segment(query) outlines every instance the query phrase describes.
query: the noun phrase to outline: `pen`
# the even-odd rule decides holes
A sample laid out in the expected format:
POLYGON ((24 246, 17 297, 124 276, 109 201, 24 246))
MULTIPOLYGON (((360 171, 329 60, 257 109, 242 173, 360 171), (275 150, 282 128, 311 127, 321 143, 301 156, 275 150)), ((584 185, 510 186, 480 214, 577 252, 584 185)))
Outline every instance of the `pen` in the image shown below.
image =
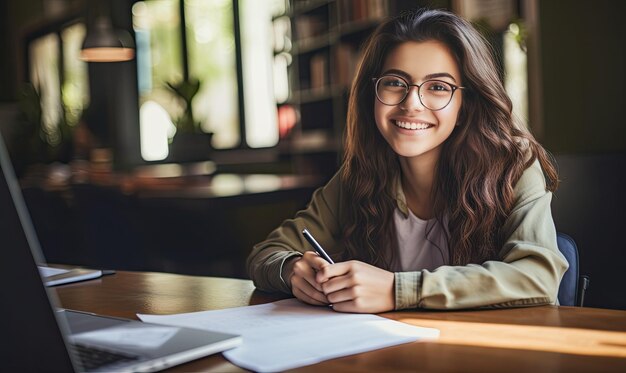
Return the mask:
POLYGON ((302 233, 307 240, 318 254, 327 261, 331 264, 334 264, 334 262, 321 246, 306 228, 302 229, 302 233))

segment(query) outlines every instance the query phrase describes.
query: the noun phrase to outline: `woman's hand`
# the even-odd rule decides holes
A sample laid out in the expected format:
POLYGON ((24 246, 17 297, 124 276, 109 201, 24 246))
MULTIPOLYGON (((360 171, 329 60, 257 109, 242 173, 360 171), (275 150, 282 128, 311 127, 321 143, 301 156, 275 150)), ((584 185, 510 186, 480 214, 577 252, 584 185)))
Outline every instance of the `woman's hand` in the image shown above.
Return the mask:
POLYGON ((376 313, 390 311, 395 308, 394 284, 394 274, 390 272, 362 262, 353 260, 320 267, 315 278, 315 283, 321 284, 322 290, 326 297, 328 302, 332 304, 334 310, 342 312, 376 313))
POLYGON ((328 305, 329 301, 323 292, 321 284, 316 281, 316 273, 326 267, 331 265, 315 253, 311 251, 306 251, 303 256, 293 260, 289 260, 285 265, 283 271, 287 274, 286 278, 294 296, 301 301, 314 305, 328 305))

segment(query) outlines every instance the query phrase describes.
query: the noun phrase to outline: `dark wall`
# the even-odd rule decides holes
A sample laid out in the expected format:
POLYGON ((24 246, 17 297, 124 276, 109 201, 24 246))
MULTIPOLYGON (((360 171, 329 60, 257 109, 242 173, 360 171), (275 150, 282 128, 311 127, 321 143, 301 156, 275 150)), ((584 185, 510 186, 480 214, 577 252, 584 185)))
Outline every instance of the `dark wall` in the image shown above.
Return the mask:
MULTIPOLYGON (((13 49, 10 44, 9 31, 10 30, 8 20, 8 0, 0 0, 0 50, 6 51, 2 58, 0 58, 0 71, 7 71, 9 69, 14 69, 15 67, 7 57, 8 53, 13 49)), ((0 101, 8 101, 12 96, 10 92, 14 92, 13 81, 8 82, 8 75, 5 73, 0 73, 0 101)))
POLYGON ((590 277, 591 284, 585 297, 585 306, 608 308, 626 309, 626 290, 624 276, 624 263, 626 263, 626 245, 623 236, 626 225, 626 196, 623 192, 626 188, 626 155, 584 155, 571 154, 557 156, 561 181, 561 186, 554 195, 552 206, 555 223, 558 230, 572 236, 578 244, 580 261, 580 273, 590 277))
POLYGON ((626 102, 626 29, 623 24, 626 13, 626 1, 601 0, 593 1, 582 0, 562 1, 539 1, 543 90, 543 116, 545 135, 543 142, 553 153, 593 153, 626 151, 626 118, 623 113, 626 102))
POLYGON ((34 19, 41 16, 43 12, 42 0, 22 0, 18 1, 6 0, 0 0, 0 51, 2 51, 0 59, 0 102, 15 101, 17 97, 18 77, 24 72, 20 67, 21 58, 20 41, 22 29, 30 22, 34 19))
POLYGON ((591 276, 591 286, 587 293, 585 306, 626 309, 626 291, 624 287, 623 266, 626 261, 626 245, 622 237, 626 222, 626 199, 623 193, 626 189, 624 173, 626 169, 626 120, 624 114, 626 99, 626 30, 623 17, 626 13, 626 2, 605 0, 592 1, 576 0, 572 1, 539 1, 543 110, 543 145, 556 155, 562 184, 555 194, 552 206, 557 229, 571 235, 579 246, 581 273, 591 276))

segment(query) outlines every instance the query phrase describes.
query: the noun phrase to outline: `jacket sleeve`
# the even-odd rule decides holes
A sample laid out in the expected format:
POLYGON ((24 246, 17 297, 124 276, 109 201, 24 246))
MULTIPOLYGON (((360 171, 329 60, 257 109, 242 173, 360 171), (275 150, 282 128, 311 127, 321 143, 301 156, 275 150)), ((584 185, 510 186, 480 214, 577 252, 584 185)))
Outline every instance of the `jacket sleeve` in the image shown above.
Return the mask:
POLYGON ((416 272, 396 273, 396 309, 406 308, 451 309, 486 307, 508 307, 551 304, 555 303, 561 278, 569 265, 558 249, 556 239, 556 231, 550 209, 552 193, 546 191, 545 178, 537 161, 525 171, 515 187, 516 202, 512 211, 501 230, 507 238, 499 253, 500 261, 488 261, 480 265, 471 264, 464 266, 442 266, 431 272, 427 270, 416 272), (406 289, 414 289, 413 293, 406 289))
POLYGON ((292 256, 299 255, 312 249, 300 232, 306 227, 332 258, 338 256, 340 249, 340 224, 339 220, 341 187, 338 173, 327 184, 314 192, 312 199, 307 207, 297 213, 293 219, 286 220, 263 241, 254 246, 247 260, 247 266, 248 274, 258 289, 266 291, 279 291, 291 294, 291 290, 280 277, 280 271, 285 260, 292 256))

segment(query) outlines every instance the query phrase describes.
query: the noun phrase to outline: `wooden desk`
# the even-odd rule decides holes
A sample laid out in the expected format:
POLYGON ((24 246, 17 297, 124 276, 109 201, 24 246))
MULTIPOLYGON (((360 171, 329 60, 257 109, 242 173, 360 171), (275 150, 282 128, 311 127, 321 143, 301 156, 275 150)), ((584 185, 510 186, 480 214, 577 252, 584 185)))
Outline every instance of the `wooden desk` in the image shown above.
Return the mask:
POLYGON ((245 259, 254 245, 262 240, 285 219, 293 217, 309 201, 314 190, 325 182, 319 177, 302 175, 224 174, 209 175, 189 167, 171 164, 154 166, 126 174, 92 172, 76 178, 81 183, 54 183, 52 178, 34 175, 24 182, 23 193, 47 260, 56 263, 69 263, 88 267, 92 266, 137 271, 149 271, 245 278, 245 259), (242 220, 255 223, 241 225, 242 220))
MULTIPOLYGON (((611 371, 626 372, 626 311, 585 308, 545 306, 530 308, 474 311, 434 312, 411 311, 386 313, 381 316, 417 325, 436 328, 442 332, 437 342, 407 344, 332 360, 296 370, 303 372, 355 372, 370 371, 487 372, 520 371, 543 372, 611 371)), ((171 314, 259 304, 277 300, 282 297, 256 291, 249 280, 186 276, 157 273, 122 272, 96 280, 56 287, 63 307, 102 314, 136 319, 135 313, 171 314)), ((172 372, 204 371, 211 372, 238 372, 243 371, 218 354, 171 369, 172 372)))

